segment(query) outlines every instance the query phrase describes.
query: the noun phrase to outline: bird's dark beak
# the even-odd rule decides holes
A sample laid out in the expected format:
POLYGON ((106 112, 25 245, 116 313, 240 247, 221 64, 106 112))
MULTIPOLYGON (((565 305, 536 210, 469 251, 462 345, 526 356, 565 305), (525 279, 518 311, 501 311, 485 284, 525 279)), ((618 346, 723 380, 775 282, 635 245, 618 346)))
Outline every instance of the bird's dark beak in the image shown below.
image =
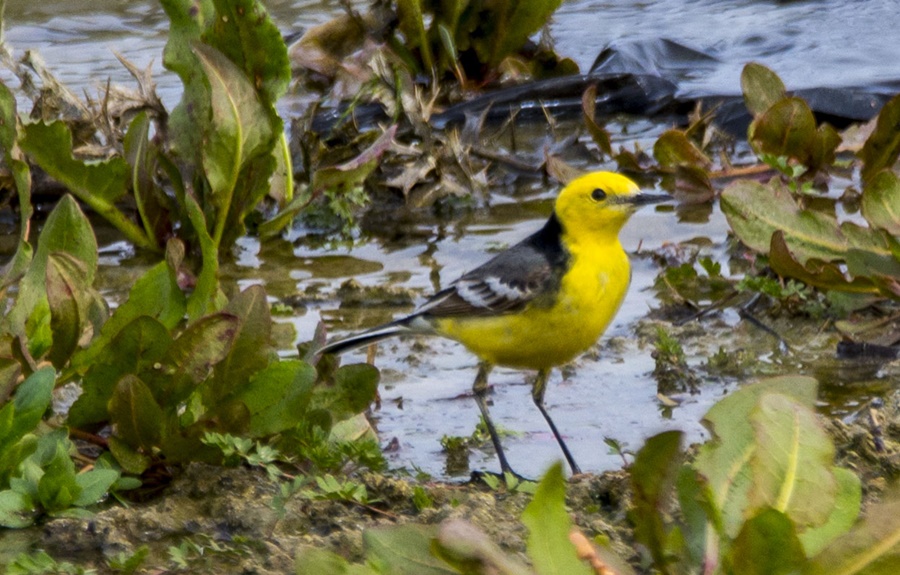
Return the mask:
POLYGON ((658 203, 673 200, 672 196, 665 194, 658 194, 641 192, 641 193, 623 198, 627 203, 638 206, 642 205, 658 203))

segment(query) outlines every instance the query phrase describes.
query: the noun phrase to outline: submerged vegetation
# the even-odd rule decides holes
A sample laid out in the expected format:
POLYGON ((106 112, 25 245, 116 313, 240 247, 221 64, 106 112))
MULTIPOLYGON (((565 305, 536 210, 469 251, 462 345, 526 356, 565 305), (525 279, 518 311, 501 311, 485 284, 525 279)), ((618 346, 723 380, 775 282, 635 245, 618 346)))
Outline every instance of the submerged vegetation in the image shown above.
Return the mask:
MULTIPOLYGON (((367 364, 341 366, 314 353, 325 334, 290 357, 278 355, 268 298, 261 285, 238 290, 219 281, 219 262, 242 234, 275 237, 299 217, 315 229, 337 234, 353 230, 370 202, 380 209, 463 207, 510 173, 566 181, 581 170, 554 145, 525 153, 527 160, 488 148, 483 142, 515 131, 515 121, 488 124, 486 109, 461 126, 431 123, 434 115, 471 95, 516 81, 573 73, 575 64, 554 54, 546 37, 532 42, 560 2, 535 2, 531 11, 514 2, 376 2, 365 15, 354 12, 310 31, 290 51, 260 2, 250 0, 161 1, 171 25, 162 63, 184 83, 182 101, 169 112, 156 95, 150 74, 124 62, 139 83, 136 92, 110 87, 102 101, 80 101, 32 57, 16 62, 5 45, 0 56, 22 82, 22 95, 0 83, 0 185, 12 195, 21 222, 17 250, 0 275, 7 303, 0 327, 0 526, 17 529, 56 518, 84 519, 103 501, 151 499, 183 469, 199 464, 256 468, 277 486, 270 500, 280 522, 297 501, 355 506, 370 514, 391 517, 380 491, 362 479, 362 471, 383 469, 384 459, 364 413, 377 398, 378 370, 367 364), (157 258, 114 307, 95 288, 99 257, 94 231, 85 210, 106 220, 135 247, 157 258), (298 89, 319 91, 331 109, 312 108, 293 123, 290 143, 275 104, 290 88, 292 62, 301 78, 298 89), (49 180, 67 189, 43 222, 35 214, 35 192, 49 180), (80 395, 68 408, 54 404, 55 389, 76 386, 80 395), (31 118, 17 112, 17 95, 35 100, 31 118)), ((460 519, 374 528, 361 535, 366 564, 355 565, 329 550, 298 547, 297 573, 635 573, 894 573, 899 567, 897 505, 890 489, 859 518, 865 487, 851 470, 835 465, 834 430, 815 415, 816 381, 787 375, 743 387, 712 407, 705 420, 713 438, 686 454, 679 432, 649 438, 629 468, 628 518, 630 554, 571 528, 560 467, 552 468, 537 487, 516 478, 487 482, 499 497, 532 498, 523 511, 529 565, 460 519)), ((768 312, 829 318, 845 338, 891 353, 890 323, 900 291, 900 178, 898 174, 900 97, 891 99, 868 125, 841 132, 824 122, 765 67, 749 63, 742 76, 743 97, 752 117, 745 144, 722 134, 700 106, 684 128, 665 131, 650 150, 616 148, 597 108, 599 82, 585 81, 580 110, 591 163, 605 163, 667 189, 686 206, 720 204, 735 238, 729 275, 705 253, 653 254, 665 263, 656 283, 663 316, 695 319, 729 306, 750 317, 768 312), (852 183, 838 198, 827 184, 837 173, 852 183)), ((699 385, 676 336, 656 330, 657 372, 662 395, 699 385)), ((168 549, 169 570, 195 568, 205 553, 233 557, 252 552, 250 542, 197 539, 168 549)), ((16 559, 9 572, 84 572, 39 551, 16 559)), ((138 572, 150 552, 143 546, 108 558, 109 572, 138 572)), ((708 370, 740 378, 737 359, 724 351, 708 359, 708 370)), ((420 515, 439 504, 420 484, 404 498, 420 515)), ((896 429, 890 429, 877 451, 896 453, 896 429)), ((445 448, 464 452, 470 442, 447 439, 445 448)))

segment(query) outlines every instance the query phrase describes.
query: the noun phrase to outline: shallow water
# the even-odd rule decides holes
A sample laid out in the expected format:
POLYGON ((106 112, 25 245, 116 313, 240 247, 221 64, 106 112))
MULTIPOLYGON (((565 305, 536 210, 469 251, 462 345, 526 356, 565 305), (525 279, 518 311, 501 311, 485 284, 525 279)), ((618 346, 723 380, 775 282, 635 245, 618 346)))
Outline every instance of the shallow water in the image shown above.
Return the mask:
MULTIPOLYGON (((606 2, 583 0, 565 3, 553 21, 552 32, 560 52, 572 56, 585 71, 599 52, 608 43, 637 42, 662 37, 674 39, 712 57, 673 65, 685 93, 738 93, 740 67, 750 59, 771 65, 791 87, 827 86, 869 86, 894 83, 900 76, 893 50, 900 40, 894 3, 716 1, 606 2)), ((327 322, 335 333, 360 329, 410 310, 405 308, 365 310, 342 308, 333 295, 337 287, 351 277, 368 286, 387 284, 417 291, 421 299, 490 257, 489 249, 514 243, 542 225, 556 190, 525 183, 519 190, 504 190, 491 198, 488 206, 451 222, 412 224, 412 232, 395 241, 361 237, 352 248, 310 247, 297 229, 285 239, 261 245, 251 238, 239 243, 233 264, 223 266, 223 278, 245 286, 263 282, 271 295, 282 300, 299 292, 318 292, 295 317, 278 319, 294 324, 300 342, 309 339, 320 319, 327 322)), ((601 441, 607 435, 634 449, 644 438, 666 428, 688 430, 692 442, 704 436, 697 420, 725 390, 724 384, 711 384, 673 410, 659 405, 649 348, 641 348, 634 337, 634 325, 656 302, 648 290, 658 271, 648 258, 634 257, 633 288, 596 352, 578 360, 566 379, 554 371, 546 403, 585 471, 609 470, 622 462, 601 441)), ((113 49, 142 67, 152 62, 161 94, 169 106, 179 99, 179 81, 159 64, 168 21, 155 2, 82 1, 11 2, 6 11, 6 39, 19 54, 26 48, 37 49, 57 75, 74 89, 94 91, 109 78, 125 84, 131 79, 112 54, 113 49)), ((438 338, 383 343, 376 362, 383 372, 382 407, 376 415, 383 442, 398 439, 399 449, 389 454, 393 464, 445 476, 438 440, 443 435, 470 435, 478 419, 478 411, 468 394, 475 371, 475 359, 458 345, 438 338)), ((510 461, 521 474, 534 477, 561 454, 531 400, 525 372, 497 369, 492 377, 495 422, 515 434, 505 439, 510 461)), ((717 209, 709 222, 688 223, 664 208, 643 208, 626 227, 621 238, 628 253, 653 250, 665 244, 702 238, 710 254, 723 256, 727 228, 717 209)), ((104 232, 102 236, 105 293, 114 299, 123 293, 148 262, 104 232)), ((295 32, 341 12, 338 1, 268 2, 283 33, 295 32)), ((861 394, 846 392, 862 376, 839 366, 824 366, 820 373, 840 384, 827 395, 837 413, 848 413, 871 392, 867 386, 861 394)), ((636 122, 616 138, 626 148, 639 141, 646 149, 666 126, 636 122)), ((472 468, 498 468, 490 454, 474 454, 472 468)), ((725 330, 739 326, 733 313, 719 319, 725 330)), ((281 105, 289 115, 293 103, 288 97, 281 105)), ((363 358, 358 352, 344 361, 363 358)), ((691 362, 703 361, 698 351, 691 362)))

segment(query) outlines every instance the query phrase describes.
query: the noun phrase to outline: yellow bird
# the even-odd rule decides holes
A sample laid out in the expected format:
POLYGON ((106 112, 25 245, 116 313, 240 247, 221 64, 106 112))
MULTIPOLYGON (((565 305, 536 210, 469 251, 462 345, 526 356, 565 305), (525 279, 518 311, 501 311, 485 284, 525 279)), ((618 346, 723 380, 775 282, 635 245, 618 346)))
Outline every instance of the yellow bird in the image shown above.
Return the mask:
POLYGON ((533 400, 551 429, 573 473, 581 472, 543 403, 547 383, 551 368, 567 363, 594 344, 608 326, 624 299, 631 277, 629 261, 617 235, 638 205, 665 200, 668 196, 642 193, 634 181, 612 172, 593 172, 571 181, 558 195, 552 215, 540 230, 466 274, 436 294, 411 315, 324 346, 320 353, 338 353, 400 334, 436 334, 458 341, 482 360, 472 389, 492 440, 503 472, 512 472, 486 406, 487 378, 493 365, 538 370, 532 390, 533 400))

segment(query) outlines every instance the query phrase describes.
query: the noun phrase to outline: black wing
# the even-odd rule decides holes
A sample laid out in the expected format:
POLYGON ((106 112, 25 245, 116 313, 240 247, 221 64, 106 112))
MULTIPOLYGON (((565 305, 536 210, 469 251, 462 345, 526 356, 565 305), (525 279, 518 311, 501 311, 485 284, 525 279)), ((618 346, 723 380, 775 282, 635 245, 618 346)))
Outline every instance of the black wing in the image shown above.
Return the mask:
POLYGON ((562 229, 554 214, 541 230, 520 243, 499 254, 481 266, 465 274, 450 286, 436 294, 417 311, 414 316, 442 317, 464 315, 492 315, 519 310, 539 298, 552 296, 559 287, 559 282, 566 268, 568 256, 561 242, 562 229))

